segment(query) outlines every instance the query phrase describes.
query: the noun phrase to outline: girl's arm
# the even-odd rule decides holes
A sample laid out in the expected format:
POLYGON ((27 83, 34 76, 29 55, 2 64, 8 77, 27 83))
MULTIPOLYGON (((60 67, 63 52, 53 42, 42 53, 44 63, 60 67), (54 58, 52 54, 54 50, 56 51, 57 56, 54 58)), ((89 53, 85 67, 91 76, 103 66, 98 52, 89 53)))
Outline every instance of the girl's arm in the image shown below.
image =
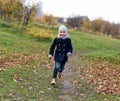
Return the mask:
POLYGON ((68 47, 67 56, 71 55, 73 51, 72 42, 71 44, 71 39, 69 39, 69 43, 68 47))
POLYGON ((49 55, 52 55, 53 57, 55 47, 56 45, 56 38, 55 38, 51 45, 49 53, 49 55))

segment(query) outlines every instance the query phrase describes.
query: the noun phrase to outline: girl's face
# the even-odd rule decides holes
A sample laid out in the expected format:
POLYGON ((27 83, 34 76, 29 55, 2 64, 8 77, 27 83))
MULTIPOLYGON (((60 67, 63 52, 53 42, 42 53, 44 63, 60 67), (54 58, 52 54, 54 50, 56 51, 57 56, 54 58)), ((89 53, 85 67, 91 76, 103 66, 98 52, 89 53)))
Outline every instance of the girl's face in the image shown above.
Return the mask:
POLYGON ((59 36, 62 38, 66 37, 66 31, 62 30, 59 32, 59 36))

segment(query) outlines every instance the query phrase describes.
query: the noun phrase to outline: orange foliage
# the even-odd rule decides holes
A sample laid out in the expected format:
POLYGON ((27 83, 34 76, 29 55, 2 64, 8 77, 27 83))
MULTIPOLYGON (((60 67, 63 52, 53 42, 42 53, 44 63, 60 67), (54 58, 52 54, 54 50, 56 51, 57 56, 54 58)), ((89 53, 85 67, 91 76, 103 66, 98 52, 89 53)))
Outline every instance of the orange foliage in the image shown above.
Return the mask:
POLYGON ((90 67, 87 74, 89 79, 89 83, 91 83, 97 86, 95 86, 95 91, 98 93, 104 94, 108 93, 106 94, 111 94, 120 95, 120 65, 116 66, 111 64, 105 63, 101 61, 97 61, 96 63, 91 63, 90 67))

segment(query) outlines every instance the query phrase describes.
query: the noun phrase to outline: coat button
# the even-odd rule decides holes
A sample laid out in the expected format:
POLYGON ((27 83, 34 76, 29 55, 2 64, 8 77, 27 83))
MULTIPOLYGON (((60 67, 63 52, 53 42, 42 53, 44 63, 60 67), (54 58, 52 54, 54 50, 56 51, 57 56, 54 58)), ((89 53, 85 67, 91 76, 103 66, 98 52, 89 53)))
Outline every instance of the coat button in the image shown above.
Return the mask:
POLYGON ((57 45, 60 46, 60 44, 57 45))
POLYGON ((65 51, 65 49, 62 50, 65 51))
POLYGON ((65 44, 62 45, 65 46, 65 44))
POLYGON ((58 55, 61 56, 61 54, 58 55))
POLYGON ((60 48, 59 51, 61 50, 60 48))

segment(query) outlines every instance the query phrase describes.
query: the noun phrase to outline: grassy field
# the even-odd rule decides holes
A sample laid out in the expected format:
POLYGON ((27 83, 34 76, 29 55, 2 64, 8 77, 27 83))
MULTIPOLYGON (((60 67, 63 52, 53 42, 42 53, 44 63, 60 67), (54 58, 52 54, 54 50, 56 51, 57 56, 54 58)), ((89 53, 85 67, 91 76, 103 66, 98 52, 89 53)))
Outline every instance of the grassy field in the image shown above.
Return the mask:
MULTIPOLYGON (((47 58, 50 45, 52 41, 53 40, 39 40, 35 38, 34 38, 30 35, 24 34, 18 31, 16 26, 5 23, 1 22, 3 23, 0 23, 0 100, 3 101, 10 101, 14 100, 21 101, 58 101, 58 97, 60 93, 59 88, 58 86, 54 87, 50 85, 50 81, 52 76, 52 72, 53 60, 51 64, 50 62, 47 58)), ((86 33, 82 32, 73 31, 69 31, 70 37, 71 37, 74 50, 73 55, 75 54, 79 54, 81 56, 74 60, 73 65, 74 67, 78 67, 82 64, 83 64, 79 59, 84 57, 85 58, 91 61, 95 61, 100 60, 104 62, 108 62, 108 64, 111 64, 119 66, 120 64, 120 40, 110 38, 106 38, 102 36, 99 36, 86 33)), ((96 95, 90 96, 86 98, 86 101, 102 101, 99 99, 105 99, 105 96, 100 94, 96 95)), ((118 95, 113 97, 113 95, 106 95, 106 96, 110 96, 108 101, 118 101, 120 98, 118 95)), ((55 37, 57 34, 57 29, 43 26, 45 27, 42 28, 52 30, 55 37)), ((83 89, 84 92, 85 93, 89 89, 83 89)), ((84 85, 84 88, 88 87, 88 85, 84 85)), ((37 25, 36 27, 41 27, 41 25, 37 25)), ((85 82, 84 80, 80 83, 84 83, 85 82)), ((90 65, 86 63, 85 63, 84 65, 90 65)), ((79 75, 78 77, 75 77, 78 79, 79 75)), ((80 100, 75 100, 78 101, 80 100)))
POLYGON ((57 99, 57 89, 52 88, 50 84, 51 77, 52 73, 52 69, 48 69, 49 64, 47 59, 50 42, 51 41, 41 41, 34 38, 29 35, 24 34, 16 32, 16 34, 13 26, 13 28, 9 27, 8 29, 8 27, 3 29, 0 32, 0 72, 0 99, 4 101, 17 100, 17 101, 20 100, 20 101, 27 100, 33 101, 37 100, 48 100, 53 101, 53 99, 57 99))
POLYGON ((109 38, 107 38, 103 36, 99 36, 91 34, 84 33, 80 32, 73 32, 72 34, 71 32, 71 37, 72 37, 75 50, 75 51, 79 51, 80 53, 81 54, 89 58, 98 59, 106 60, 107 61, 111 63, 119 64, 120 62, 120 47, 119 43, 120 45, 120 40, 109 38))

